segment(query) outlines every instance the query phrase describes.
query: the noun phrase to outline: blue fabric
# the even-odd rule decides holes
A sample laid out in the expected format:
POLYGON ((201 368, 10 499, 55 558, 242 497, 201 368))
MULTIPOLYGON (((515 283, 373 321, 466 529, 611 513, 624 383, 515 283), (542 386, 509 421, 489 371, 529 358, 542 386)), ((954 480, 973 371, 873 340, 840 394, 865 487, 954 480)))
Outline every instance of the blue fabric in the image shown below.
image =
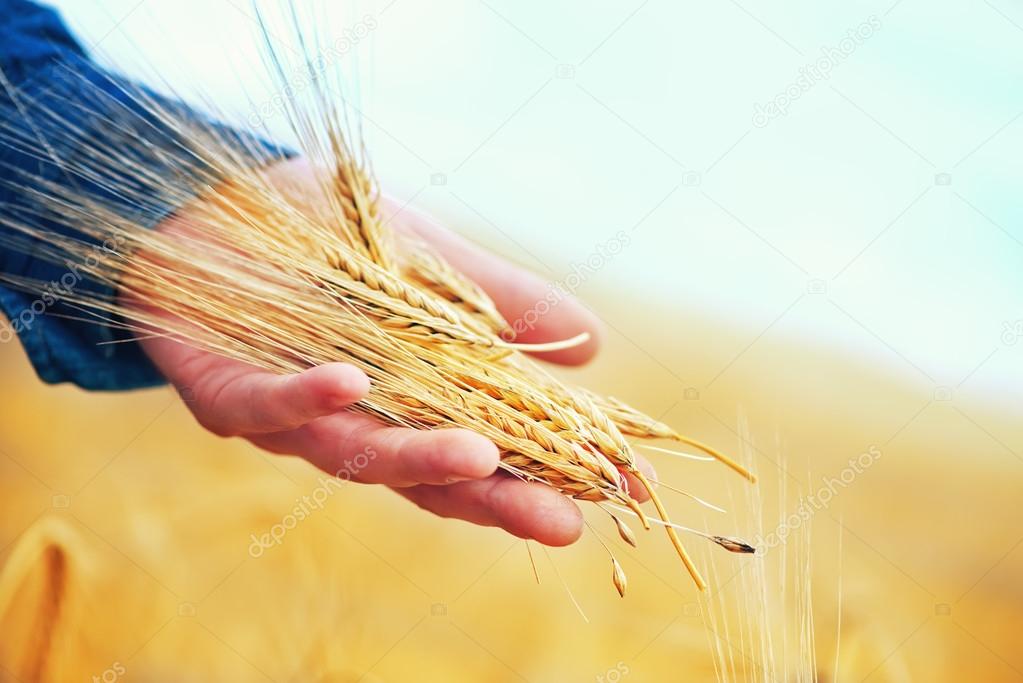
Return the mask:
MULTIPOLYGON (((49 231, 70 235, 74 228, 33 206, 32 196, 12 184, 48 181, 62 185, 73 183, 74 189, 101 200, 119 211, 134 213, 142 224, 155 225, 177 207, 163 204, 157 194, 150 206, 117 206, 119 199, 103 190, 102 184, 73 179, 49 158, 68 159, 85 152, 75 141, 86 137, 90 144, 101 144, 107 132, 91 109, 118 107, 137 117, 138 150, 118 150, 145 159, 151 169, 160 173, 159 159, 152 155, 153 148, 175 149, 175 133, 146 112, 125 90, 126 81, 107 72, 93 62, 53 10, 25 0, 0 0, 0 69, 17 94, 16 102, 5 89, 0 89, 0 121, 7 127, 0 141, 0 213, 49 231), (34 116, 31 111, 54 113, 56 117, 34 116), (54 131, 53 126, 66 126, 66 130, 54 131)), ((39 377, 47 383, 72 382, 86 389, 119 390, 159 385, 165 381, 127 331, 69 317, 83 315, 60 301, 63 284, 72 283, 77 293, 87 288, 111 297, 114 292, 79 277, 73 265, 42 258, 43 245, 31 243, 0 224, 0 237, 7 237, 0 249, 0 273, 52 284, 42 293, 27 293, 0 285, 0 307, 9 320, 0 322, 0 344, 18 335, 39 377)), ((146 91, 146 95, 183 117, 203 118, 180 104, 146 91)), ((117 182, 133 182, 134 178, 118 177, 117 182)), ((267 145, 272 154, 287 154, 267 145)))

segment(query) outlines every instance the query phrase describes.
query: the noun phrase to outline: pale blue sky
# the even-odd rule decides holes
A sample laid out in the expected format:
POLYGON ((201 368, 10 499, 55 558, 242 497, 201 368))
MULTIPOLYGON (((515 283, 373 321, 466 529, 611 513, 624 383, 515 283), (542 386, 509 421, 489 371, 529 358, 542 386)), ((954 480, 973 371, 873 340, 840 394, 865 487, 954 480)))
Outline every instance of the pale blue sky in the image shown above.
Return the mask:
MULTIPOLYGON (((954 385, 982 363, 974 381, 1012 396, 1023 383, 1023 344, 1006 344, 1001 333, 1023 318, 1023 153, 1023 8, 1010 0, 940 2, 762 3, 642 2, 544 3, 385 0, 377 3, 306 3, 322 14, 316 26, 328 44, 361 21, 374 25, 338 62, 362 113, 378 173, 392 193, 458 223, 463 231, 558 281, 621 229, 633 236, 628 247, 588 278, 579 292, 610 312, 612 291, 653 298, 685 315, 715 315, 755 333, 764 329, 854 350, 941 385, 954 385), (784 115, 753 126, 754 106, 766 104, 799 80, 801 69, 831 53, 831 76, 802 88, 784 115), (871 34, 835 59, 847 32, 867 24, 871 34)), ((57 3, 76 27, 116 65, 134 74, 156 73, 184 92, 203 92, 242 118, 268 96, 249 1, 240 0, 63 0, 57 3)), ((287 33, 272 11, 267 11, 275 32, 287 33)), ((271 117, 267 125, 282 132, 283 117, 271 117)))

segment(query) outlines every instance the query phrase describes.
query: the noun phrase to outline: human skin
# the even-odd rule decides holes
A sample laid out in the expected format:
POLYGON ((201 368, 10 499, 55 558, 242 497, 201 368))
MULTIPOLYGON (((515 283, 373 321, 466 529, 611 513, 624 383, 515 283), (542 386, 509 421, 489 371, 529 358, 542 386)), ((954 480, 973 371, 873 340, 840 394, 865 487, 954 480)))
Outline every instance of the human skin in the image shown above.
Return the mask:
MULTIPOLYGON (((460 519, 480 525, 499 527, 516 536, 558 547, 578 540, 584 524, 577 504, 546 485, 521 481, 498 470, 498 448, 486 438, 467 429, 451 428, 424 431, 390 426, 345 408, 365 397, 371 384, 364 373, 349 363, 331 363, 290 375, 279 375, 162 337, 141 338, 143 349, 167 379, 187 398, 186 404, 201 425, 218 436, 244 438, 260 448, 276 454, 300 456, 327 473, 335 473, 360 452, 376 455, 353 476, 353 481, 387 486, 422 508, 440 516, 460 519)), ((426 218, 386 201, 384 208, 390 229, 411 232, 429 243, 454 266, 478 283, 491 297, 506 320, 516 320, 546 296, 549 287, 544 280, 476 246, 426 218)), ((594 315, 574 299, 568 298, 515 340, 531 343, 566 339, 587 331, 591 340, 573 348, 537 355, 544 360, 565 365, 581 365, 597 353, 601 336, 601 325, 594 315)), ((301 158, 279 163, 266 171, 272 182, 285 192, 317 187, 310 164, 301 158)), ((194 234, 196 205, 184 207, 156 228, 168 234, 194 234)), ((639 484, 629 487, 640 502, 647 498, 639 484)), ((305 192, 300 202, 316 194, 305 192)), ((653 473, 645 460, 640 466, 653 473)))

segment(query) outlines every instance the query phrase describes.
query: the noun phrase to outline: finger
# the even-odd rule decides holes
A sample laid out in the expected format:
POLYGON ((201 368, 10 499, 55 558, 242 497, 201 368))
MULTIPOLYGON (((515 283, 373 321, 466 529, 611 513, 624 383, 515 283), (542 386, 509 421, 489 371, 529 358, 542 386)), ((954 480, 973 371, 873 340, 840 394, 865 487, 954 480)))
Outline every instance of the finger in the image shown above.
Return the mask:
POLYGON ((194 399, 193 410, 200 421, 214 432, 224 435, 239 435, 269 433, 295 429, 320 417, 338 412, 367 395, 370 382, 363 372, 354 366, 342 363, 331 363, 291 375, 278 375, 235 364, 226 364, 201 378, 193 385, 194 399))
POLYGON ((548 546, 563 546, 573 543, 581 536, 583 523, 582 514, 575 503, 549 486, 535 482, 525 482, 500 473, 483 480, 459 483, 448 486, 420 486, 397 490, 400 494, 421 507, 442 517, 457 518, 479 525, 499 527, 520 538, 533 539, 548 546))
MULTIPOLYGON (((568 365, 579 365, 591 359, 599 348, 603 328, 598 318, 574 298, 531 272, 516 266, 408 209, 404 209, 395 222, 428 242, 451 264, 481 286, 490 296, 514 333, 514 341, 532 343, 569 339, 583 332, 589 333, 590 339, 584 344, 560 351, 536 354, 541 359, 568 365)), ((389 208, 395 213, 401 209, 392 202, 389 208)))
POLYGON ((386 427, 368 416, 345 414, 323 418, 294 431, 257 436, 250 439, 257 445, 275 452, 301 456, 328 473, 365 483, 382 484, 397 488, 426 484, 440 485, 488 477, 496 471, 499 461, 498 450, 492 442, 480 435, 465 429, 418 430, 403 428, 386 427))

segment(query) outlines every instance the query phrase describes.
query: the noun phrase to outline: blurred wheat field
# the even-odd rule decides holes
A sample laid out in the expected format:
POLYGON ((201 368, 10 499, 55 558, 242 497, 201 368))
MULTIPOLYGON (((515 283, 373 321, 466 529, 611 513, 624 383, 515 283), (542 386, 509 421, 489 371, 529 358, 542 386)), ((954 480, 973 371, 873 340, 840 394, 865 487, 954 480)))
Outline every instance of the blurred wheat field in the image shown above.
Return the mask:
MULTIPOLYGON (((610 568, 599 572, 601 549, 589 531, 575 547, 545 553, 532 548, 541 582, 536 584, 524 543, 493 530, 428 517, 386 490, 352 485, 329 489, 309 466, 205 434, 168 389, 106 396, 39 384, 15 343, 0 348, 5 381, 0 442, 4 508, 0 584, 0 680, 226 680, 421 681, 714 680, 713 650, 696 591, 661 539, 641 534, 638 550, 621 546, 604 516, 588 515, 595 530, 613 545, 631 579, 625 600, 609 589, 610 568), (251 552, 252 540, 283 520, 303 495, 325 501, 262 553, 251 552), (557 575, 573 590, 589 621, 579 617, 557 575)), ((626 310, 609 295, 596 306, 607 320, 628 324, 629 338, 611 329, 605 354, 580 378, 706 441, 740 452, 740 418, 748 423, 765 500, 775 508, 783 477, 791 493, 818 494, 859 455, 875 447, 880 456, 813 511, 811 552, 818 661, 822 680, 832 680, 840 575, 842 611, 839 681, 957 680, 1012 681, 1022 680, 1023 548, 1017 510, 1023 477, 1021 416, 965 383, 951 394, 865 359, 765 334, 722 373, 721 347, 743 349, 751 332, 694 316, 665 317, 655 310, 626 310)), ((653 456, 662 475, 730 509, 713 527, 745 534, 742 489, 714 466, 653 456)), ((723 604, 743 605, 735 574, 756 561, 692 544, 703 562, 713 561, 723 604)), ((709 513, 670 492, 664 495, 679 522, 702 527, 709 513)), ((742 635, 729 631, 720 641, 741 650, 742 635)))

